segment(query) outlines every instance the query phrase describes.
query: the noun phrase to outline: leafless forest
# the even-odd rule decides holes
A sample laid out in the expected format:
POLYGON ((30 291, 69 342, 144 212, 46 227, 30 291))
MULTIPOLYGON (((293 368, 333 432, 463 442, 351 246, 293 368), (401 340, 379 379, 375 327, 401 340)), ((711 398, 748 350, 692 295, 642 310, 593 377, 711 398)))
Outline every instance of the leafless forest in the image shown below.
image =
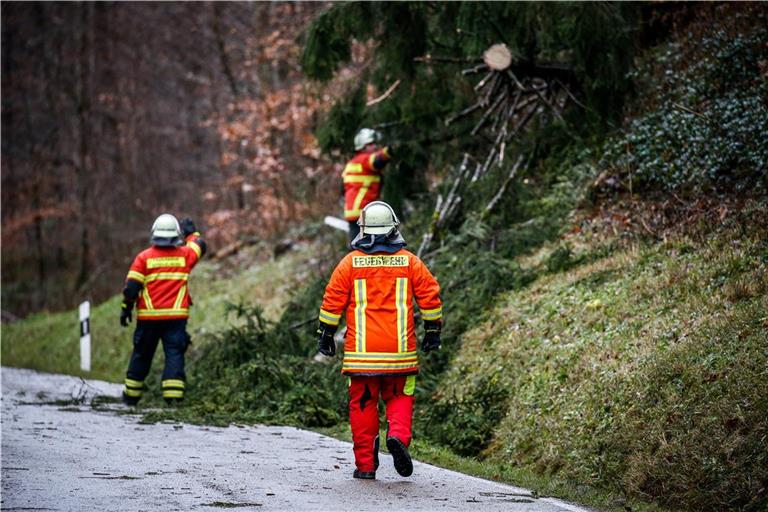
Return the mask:
POLYGON ((2 171, 3 315, 12 318, 32 311, 70 306, 87 296, 99 300, 119 291, 126 268, 135 252, 144 246, 153 217, 165 211, 195 218, 204 229, 214 251, 239 237, 267 237, 336 197, 333 163, 321 159, 311 132, 321 98, 302 77, 297 63, 302 29, 324 5, 316 3, 131 3, 2 3, 2 171))

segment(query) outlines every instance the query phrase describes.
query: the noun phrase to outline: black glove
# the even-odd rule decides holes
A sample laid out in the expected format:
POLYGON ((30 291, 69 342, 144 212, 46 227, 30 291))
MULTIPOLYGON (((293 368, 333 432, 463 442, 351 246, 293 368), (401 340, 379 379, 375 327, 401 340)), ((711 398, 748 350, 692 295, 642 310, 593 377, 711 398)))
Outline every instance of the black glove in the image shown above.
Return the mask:
POLYGON ((440 349, 441 343, 440 335, 441 333, 441 322, 435 321, 429 321, 425 320, 424 323, 425 333, 422 342, 422 352, 426 353, 435 350, 440 349))
POLYGON ((336 350, 336 344, 334 339, 334 335, 337 329, 337 326, 333 326, 320 322, 317 330, 318 340, 318 351, 323 355, 331 357, 335 356, 336 350))
POLYGON ((178 222, 181 229, 182 238, 186 238, 189 235, 198 231, 192 219, 188 218, 184 218, 178 222))
POLYGON ((124 300, 121 305, 121 309, 120 322, 121 326, 126 327, 131 320, 132 320, 132 316, 133 302, 129 302, 124 300))

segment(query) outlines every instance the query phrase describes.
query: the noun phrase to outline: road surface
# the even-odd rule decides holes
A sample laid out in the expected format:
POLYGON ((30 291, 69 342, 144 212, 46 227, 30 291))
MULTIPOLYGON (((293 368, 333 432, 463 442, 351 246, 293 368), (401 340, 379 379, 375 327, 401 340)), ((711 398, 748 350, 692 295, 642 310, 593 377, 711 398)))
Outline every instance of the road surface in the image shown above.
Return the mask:
POLYGON ((89 403, 95 395, 120 396, 121 385, 2 367, 2 510, 101 511, 218 511, 231 508, 242 510, 348 510, 358 512, 373 510, 467 510, 527 512, 587 512, 587 509, 549 498, 537 498, 525 489, 490 482, 415 461, 413 477, 402 478, 393 470, 390 456, 383 454, 376 481, 352 480, 353 462, 351 444, 315 433, 288 427, 253 426, 220 428, 177 424, 139 424, 140 416, 115 412, 125 410, 122 405, 95 409, 89 403))

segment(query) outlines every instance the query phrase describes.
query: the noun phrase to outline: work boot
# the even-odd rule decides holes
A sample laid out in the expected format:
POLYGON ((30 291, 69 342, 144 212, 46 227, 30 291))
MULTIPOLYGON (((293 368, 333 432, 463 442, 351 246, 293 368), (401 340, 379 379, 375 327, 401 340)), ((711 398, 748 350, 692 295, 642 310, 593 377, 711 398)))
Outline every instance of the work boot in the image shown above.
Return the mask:
POLYGON ((394 466, 399 475, 406 477, 410 476, 413 471, 413 466, 411 457, 406 446, 398 439, 393 437, 389 437, 386 442, 388 450, 392 454, 394 466))
POLYGON ((379 464, 379 447, 380 445, 379 436, 376 436, 374 444, 374 471, 378 470, 379 464))
POLYGON ((139 398, 135 397, 130 397, 125 394, 125 392, 123 392, 122 397, 122 402, 127 406, 128 406, 132 407, 137 405, 139 401, 139 398))
POLYGON ((353 477, 357 479, 375 479, 375 471, 369 472, 361 471, 357 469, 355 469, 353 473, 353 477))

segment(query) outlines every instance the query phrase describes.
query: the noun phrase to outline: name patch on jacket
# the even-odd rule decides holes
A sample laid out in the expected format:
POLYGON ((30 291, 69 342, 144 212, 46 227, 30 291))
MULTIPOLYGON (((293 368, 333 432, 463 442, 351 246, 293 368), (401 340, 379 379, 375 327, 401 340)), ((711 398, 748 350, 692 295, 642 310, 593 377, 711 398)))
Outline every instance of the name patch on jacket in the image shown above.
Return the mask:
POLYGON ((147 258, 146 265, 148 269, 158 268, 163 267, 184 267, 186 264, 185 258, 182 256, 177 257, 167 257, 147 258))
POLYGON ((368 256, 352 256, 352 265, 354 268, 377 267, 409 267, 408 256, 398 255, 387 256, 383 255, 372 255, 368 256))

